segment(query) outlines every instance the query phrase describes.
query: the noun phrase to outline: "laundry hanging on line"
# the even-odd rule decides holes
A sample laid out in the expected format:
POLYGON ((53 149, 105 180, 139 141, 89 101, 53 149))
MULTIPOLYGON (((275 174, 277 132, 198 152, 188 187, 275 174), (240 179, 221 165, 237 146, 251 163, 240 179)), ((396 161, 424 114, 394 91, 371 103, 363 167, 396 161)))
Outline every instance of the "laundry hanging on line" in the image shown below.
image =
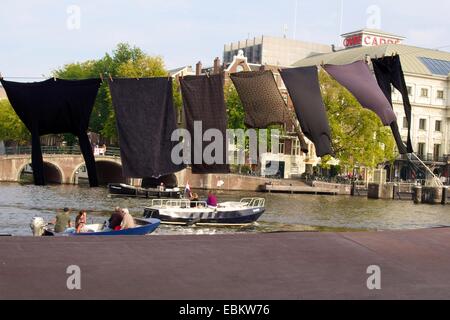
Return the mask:
POLYGON ((171 159, 171 153, 176 143, 171 141, 172 133, 177 129, 176 114, 173 102, 172 85, 172 78, 163 78, 125 79, 115 79, 108 81, 113 105, 115 111, 124 177, 131 178, 147 178, 165 176, 183 170, 185 165, 175 165, 171 159))
POLYGON ((318 76, 318 70, 315 65, 310 67, 305 67, 286 69, 281 70, 281 75, 293 102, 295 110, 301 126, 302 131, 308 139, 312 141, 316 148, 316 152, 317 156, 322 157, 326 155, 334 155, 332 148, 332 143, 331 132, 326 112, 326 109, 322 99, 318 76))
POLYGON ((192 141, 191 148, 192 173, 197 174, 220 173, 230 173, 230 168, 228 164, 228 142, 226 133, 227 127, 227 119, 226 108, 224 98, 224 80, 222 75, 212 75, 208 76, 189 76, 181 78, 180 81, 183 99, 186 123, 186 128, 194 141, 195 133, 195 122, 201 122, 202 130, 202 136, 210 129, 215 129, 220 131, 222 135, 221 141, 214 141, 222 146, 221 150, 215 150, 222 152, 222 156, 215 164, 209 164, 205 163, 203 155, 205 150, 212 142, 202 142, 200 145, 192 141))
POLYGON ((324 68, 332 77, 351 92, 360 103, 364 107, 376 113, 386 127, 390 125, 400 153, 402 154, 407 153, 403 142, 399 138, 397 119, 391 104, 381 89, 365 61, 357 61, 353 63, 345 65, 325 65, 324 68))
POLYGON ((376 78, 381 89, 384 93, 393 108, 392 99, 392 85, 402 94, 404 109, 408 124, 408 135, 406 148, 403 142, 397 122, 392 125, 392 129, 401 154, 412 153, 414 152, 411 137, 412 107, 409 99, 409 95, 401 63, 400 57, 397 55, 389 57, 385 57, 378 59, 372 59, 372 62, 376 78))
POLYGON ((324 68, 334 79, 351 92, 363 107, 375 112, 382 121, 383 125, 387 126, 397 120, 396 116, 389 102, 386 98, 383 92, 382 92, 368 66, 364 61, 358 61, 353 63, 344 65, 325 65, 324 68))
POLYGON ((32 135, 32 162, 34 181, 35 185, 45 185, 44 166, 40 140, 40 135, 70 133, 78 137, 80 146, 87 168, 90 186, 98 187, 98 180, 94 156, 87 133, 90 118, 100 85, 100 79, 93 79, 72 81, 57 79, 50 79, 42 82, 26 83, 11 82, 2 79, 1 83, 6 91, 8 98, 13 108, 32 135))
MULTIPOLYGON (((230 75, 232 81, 242 102, 245 112, 245 125, 250 128, 264 129, 272 125, 295 125, 296 120, 292 117, 285 101, 280 92, 272 71, 268 70, 266 71, 258 71, 234 73, 230 75)), ((304 139, 303 134, 299 131, 298 136, 300 142, 302 151, 308 153, 309 149, 307 144, 304 139)))

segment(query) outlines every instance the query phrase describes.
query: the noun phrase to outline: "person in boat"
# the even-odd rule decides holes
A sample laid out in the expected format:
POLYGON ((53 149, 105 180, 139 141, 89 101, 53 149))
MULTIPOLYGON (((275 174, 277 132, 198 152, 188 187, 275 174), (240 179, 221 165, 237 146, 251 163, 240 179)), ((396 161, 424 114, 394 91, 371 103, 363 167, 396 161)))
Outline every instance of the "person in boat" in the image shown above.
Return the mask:
POLYGON ((86 229, 87 221, 87 211, 85 210, 81 210, 78 214, 76 218, 75 223, 76 233, 83 233, 87 232, 87 227, 86 229))
POLYGON ((122 209, 123 217, 121 225, 121 230, 125 230, 135 228, 136 226, 134 220, 134 219, 129 212, 129 210, 127 209, 122 209))
POLYGON ((193 208, 197 207, 199 200, 199 195, 196 193, 192 193, 190 196, 191 208, 193 208))
POLYGON ((70 209, 68 208, 64 208, 63 212, 57 213, 57 214, 54 221, 55 228, 54 229, 55 233, 62 233, 67 231, 68 230, 72 227, 70 215, 70 209))
POLYGON ((207 203, 208 207, 217 208, 218 204, 218 203, 217 197, 212 190, 210 190, 208 194, 207 203))
POLYGON ((122 209, 118 207, 117 206, 114 212, 111 216, 109 220, 109 229, 112 230, 120 230, 122 222, 124 217, 124 213, 122 209))

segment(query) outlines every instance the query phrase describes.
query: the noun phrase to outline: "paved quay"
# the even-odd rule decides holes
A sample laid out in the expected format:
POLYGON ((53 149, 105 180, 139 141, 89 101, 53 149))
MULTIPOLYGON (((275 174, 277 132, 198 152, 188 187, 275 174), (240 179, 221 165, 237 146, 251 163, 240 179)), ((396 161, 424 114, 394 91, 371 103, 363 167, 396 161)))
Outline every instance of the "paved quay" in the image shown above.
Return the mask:
POLYGON ((352 233, 288 233, 203 236, 155 236, 132 238, 26 238, 16 237, 0 238, 0 299, 207 299, 232 300, 255 299, 261 300, 282 299, 450 299, 450 228, 413 231, 352 233), (78 265, 81 269, 81 291, 68 291, 66 284, 69 276, 66 272, 69 265, 78 265), (374 264, 381 268, 381 291, 367 290, 367 268, 374 264))

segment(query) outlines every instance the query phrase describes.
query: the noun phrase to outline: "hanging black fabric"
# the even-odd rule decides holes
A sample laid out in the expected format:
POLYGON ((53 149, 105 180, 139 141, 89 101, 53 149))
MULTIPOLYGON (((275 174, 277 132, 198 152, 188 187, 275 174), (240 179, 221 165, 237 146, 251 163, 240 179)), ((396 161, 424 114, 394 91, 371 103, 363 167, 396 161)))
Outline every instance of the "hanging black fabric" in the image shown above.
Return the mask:
POLYGON ((399 128, 397 123, 393 124, 392 127, 397 144, 402 146, 401 154, 411 153, 415 152, 412 145, 411 134, 412 110, 411 104, 409 99, 409 95, 401 63, 400 57, 397 55, 392 57, 386 57, 378 59, 372 59, 374 70, 378 83, 391 105, 392 107, 392 89, 391 84, 402 94, 405 112, 408 123, 408 130, 407 145, 405 146, 400 133, 399 128))
POLYGON ((190 76, 180 79, 184 105, 186 123, 186 127, 192 137, 191 158, 193 174, 222 173, 229 173, 230 169, 228 164, 227 143, 226 133, 227 125, 227 118, 223 87, 223 75, 211 75, 209 76, 190 76), (222 134, 223 139, 221 142, 223 145, 223 158, 212 164, 205 163, 203 153, 205 149, 211 142, 204 142, 200 145, 194 143, 195 138, 195 122, 201 122, 202 132, 196 132, 202 135, 208 130, 213 129, 219 130, 222 134), (201 161, 194 161, 198 159, 201 155, 201 161))
POLYGON ((327 155, 334 155, 332 148, 331 132, 320 90, 318 75, 318 71, 316 66, 304 67, 281 70, 281 75, 293 102, 302 130, 306 137, 312 141, 316 148, 316 152, 319 157, 327 155))
POLYGON ((173 104, 172 85, 172 79, 164 78, 126 79, 115 79, 109 83, 113 105, 115 110, 121 153, 122 164, 124 177, 131 178, 145 178, 158 177, 176 172, 185 168, 184 164, 178 165, 174 164, 171 158, 171 153, 176 143, 171 141, 172 133, 177 129, 176 120, 176 111, 173 104))
POLYGON ((252 72, 245 72, 235 73, 230 75, 245 109, 245 125, 250 128, 256 128, 263 129, 276 124, 285 125, 289 120, 289 116, 286 110, 286 104, 280 93, 272 72, 270 71, 256 71, 252 72))
POLYGON ((1 80, 11 104, 32 135, 32 161, 34 180, 35 185, 45 185, 44 168, 40 139, 40 135, 70 133, 78 137, 81 151, 84 157, 89 176, 90 187, 98 187, 98 181, 94 155, 87 134, 90 117, 100 85, 100 79, 94 79, 74 81, 55 79, 50 79, 42 82, 28 83, 20 83, 1 80))
MULTIPOLYGON (((264 71, 244 72, 231 74, 230 76, 244 107, 245 113, 245 125, 250 128, 254 128, 263 129, 275 124, 284 125, 292 125, 297 126, 293 121, 285 101, 280 92, 272 71, 268 70, 264 71)), ((302 152, 308 153, 309 149, 302 133, 298 130, 297 134, 300 142, 302 152)))

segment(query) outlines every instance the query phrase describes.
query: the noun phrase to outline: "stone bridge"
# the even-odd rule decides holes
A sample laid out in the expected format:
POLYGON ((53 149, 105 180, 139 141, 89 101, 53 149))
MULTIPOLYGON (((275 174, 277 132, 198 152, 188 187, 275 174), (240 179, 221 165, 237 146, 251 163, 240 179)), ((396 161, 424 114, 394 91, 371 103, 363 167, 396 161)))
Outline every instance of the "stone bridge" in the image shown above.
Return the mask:
MULTIPOLYGON (((43 149, 44 167, 44 174, 48 183, 63 184, 78 184, 81 179, 87 179, 84 158, 79 154, 50 154, 43 149)), ((31 155, 25 152, 27 154, 14 154, 0 155, 0 182, 20 182, 25 174, 32 173, 30 165, 31 163, 31 155)), ((101 185, 105 185, 109 183, 123 183, 128 181, 122 175, 122 165, 120 156, 109 154, 96 156, 96 161, 99 181, 101 185)))

